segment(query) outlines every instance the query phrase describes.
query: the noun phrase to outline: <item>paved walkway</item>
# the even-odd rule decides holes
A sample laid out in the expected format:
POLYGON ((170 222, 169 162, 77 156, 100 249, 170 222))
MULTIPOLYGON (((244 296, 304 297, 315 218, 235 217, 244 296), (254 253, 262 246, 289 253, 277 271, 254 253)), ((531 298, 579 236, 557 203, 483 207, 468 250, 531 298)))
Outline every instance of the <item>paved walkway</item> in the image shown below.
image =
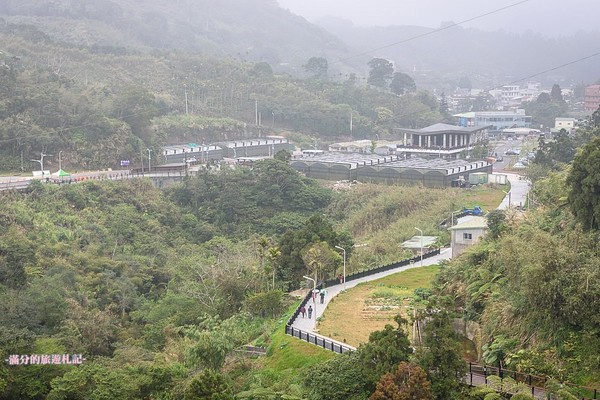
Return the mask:
MULTIPOLYGON (((330 300, 343 290, 348 289, 362 283, 371 281, 396 273, 421 266, 420 261, 413 264, 378 273, 358 279, 346 282, 345 284, 337 284, 326 288, 327 294, 324 299, 324 303, 321 305, 319 297, 307 303, 306 308, 312 305, 313 313, 310 319, 308 317, 304 318, 300 315, 292 325, 295 329, 300 329, 307 332, 314 332, 316 320, 314 319, 321 317, 330 300)), ((446 260, 451 258, 451 248, 444 248, 439 254, 423 260, 423 266, 438 264, 442 260, 446 260)))
MULTIPOLYGON (((354 348, 338 341, 319 334, 315 330, 317 319, 322 316, 330 301, 334 297, 342 291, 353 287, 361 283, 372 281, 383 277, 410 269, 425 266, 438 264, 442 260, 446 260, 450 259, 452 253, 450 248, 443 248, 439 254, 423 260, 421 266, 421 262, 416 262, 410 265, 400 267, 368 276, 341 284, 337 284, 326 288, 327 293, 322 304, 318 296, 307 303, 306 308, 312 305, 313 311, 310 320, 307 315, 304 319, 300 314, 293 323, 291 327, 307 332, 316 337, 320 337, 347 347, 354 348)), ((507 174, 507 178, 511 184, 511 189, 498 207, 498 209, 505 209, 511 206, 525 206, 528 192, 530 187, 528 181, 521 179, 519 175, 513 174, 507 174)), ((484 375, 474 372, 465 376, 465 381, 473 386, 486 385, 486 379, 484 375)), ((534 398, 543 400, 546 396, 544 389, 534 388, 534 398)), ((473 216, 466 216, 458 220, 457 223, 468 221, 473 216)))

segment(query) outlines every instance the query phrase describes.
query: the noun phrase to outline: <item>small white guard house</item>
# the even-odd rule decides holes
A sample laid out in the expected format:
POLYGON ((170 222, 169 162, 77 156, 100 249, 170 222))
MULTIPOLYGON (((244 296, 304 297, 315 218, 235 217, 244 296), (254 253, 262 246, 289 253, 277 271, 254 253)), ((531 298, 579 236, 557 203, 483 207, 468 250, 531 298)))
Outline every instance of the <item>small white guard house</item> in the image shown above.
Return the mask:
POLYGON ((452 257, 454 258, 464 252, 466 248, 478 242, 482 236, 486 234, 488 228, 487 225, 487 221, 485 217, 473 216, 466 221, 458 224, 450 228, 451 236, 452 257))

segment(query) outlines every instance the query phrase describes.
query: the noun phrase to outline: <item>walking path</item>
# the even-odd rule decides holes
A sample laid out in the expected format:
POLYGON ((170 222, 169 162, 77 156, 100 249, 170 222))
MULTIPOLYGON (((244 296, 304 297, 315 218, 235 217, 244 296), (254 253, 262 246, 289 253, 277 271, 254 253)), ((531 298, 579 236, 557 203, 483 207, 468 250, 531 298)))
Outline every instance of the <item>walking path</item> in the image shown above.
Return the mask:
MULTIPOLYGON (((324 299, 324 303, 320 304, 320 299, 318 295, 307 303, 306 308, 312 305, 313 311, 312 318, 303 318, 301 315, 293 321, 292 327, 308 332, 315 332, 315 324, 317 319, 322 316, 324 311, 331 299, 341 292, 342 290, 351 288, 361 283, 372 281, 386 276, 421 266, 421 261, 409 265, 400 267, 390 270, 373 274, 365 277, 340 284, 333 285, 326 288, 327 294, 324 299)), ((438 264, 442 260, 446 260, 451 258, 451 248, 443 248, 440 254, 422 260, 423 266, 438 264)))
POLYGON ((516 174, 506 173, 508 179, 511 185, 511 187, 508 193, 498 207, 498 209, 505 209, 511 206, 516 207, 525 207, 527 202, 528 193, 530 188, 530 182, 523 177, 516 174))

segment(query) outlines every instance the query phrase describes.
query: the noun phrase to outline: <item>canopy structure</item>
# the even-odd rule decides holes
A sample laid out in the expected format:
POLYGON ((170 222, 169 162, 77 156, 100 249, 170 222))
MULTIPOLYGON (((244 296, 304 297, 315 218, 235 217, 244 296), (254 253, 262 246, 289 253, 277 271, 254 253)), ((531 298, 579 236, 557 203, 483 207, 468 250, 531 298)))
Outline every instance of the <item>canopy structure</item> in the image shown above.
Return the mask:
POLYGON ((56 172, 52 174, 52 176, 59 177, 65 177, 72 176, 69 173, 61 169, 56 172))

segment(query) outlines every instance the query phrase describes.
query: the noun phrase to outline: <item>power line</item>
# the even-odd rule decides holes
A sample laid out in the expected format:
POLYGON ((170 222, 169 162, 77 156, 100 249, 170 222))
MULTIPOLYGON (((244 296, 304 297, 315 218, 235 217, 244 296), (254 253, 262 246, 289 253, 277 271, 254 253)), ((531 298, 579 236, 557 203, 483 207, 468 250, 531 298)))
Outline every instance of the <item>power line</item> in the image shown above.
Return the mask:
MULTIPOLYGON (((487 89, 488 91, 493 89, 502 87, 502 86, 514 84, 522 81, 536 77, 540 75, 560 69, 600 55, 600 51, 576 59, 551 68, 520 78, 504 84, 495 86, 490 89, 487 89)), ((95 125, 98 122, 94 122, 73 127, 64 128, 52 131, 46 131, 38 135, 33 135, 16 138, 2 139, 1 138, 0 143, 5 143, 17 140, 30 139, 45 136, 48 134, 58 134, 62 133, 95 125)), ((121 116, 119 120, 123 121, 123 118, 127 118, 150 114, 157 111, 163 111, 169 109, 166 107, 164 108, 159 108, 154 110, 121 116)))
MULTIPOLYGON (((511 85, 520 82, 524 80, 530 79, 546 73, 554 71, 567 66, 572 65, 577 63, 600 55, 600 51, 597 52, 590 55, 584 56, 572 61, 550 68, 533 74, 526 77, 521 78, 505 84, 506 85, 511 85)), ((496 88, 500 86, 496 86, 496 88)))
POLYGON ((351 59, 365 55, 368 55, 374 52, 391 47, 409 42, 420 38, 432 35, 451 28, 491 15, 520 5, 528 2, 531 0, 524 0, 493 10, 459 22, 450 24, 446 26, 421 34, 417 35, 392 43, 360 53, 344 58, 335 63, 339 63, 347 61, 351 59))

